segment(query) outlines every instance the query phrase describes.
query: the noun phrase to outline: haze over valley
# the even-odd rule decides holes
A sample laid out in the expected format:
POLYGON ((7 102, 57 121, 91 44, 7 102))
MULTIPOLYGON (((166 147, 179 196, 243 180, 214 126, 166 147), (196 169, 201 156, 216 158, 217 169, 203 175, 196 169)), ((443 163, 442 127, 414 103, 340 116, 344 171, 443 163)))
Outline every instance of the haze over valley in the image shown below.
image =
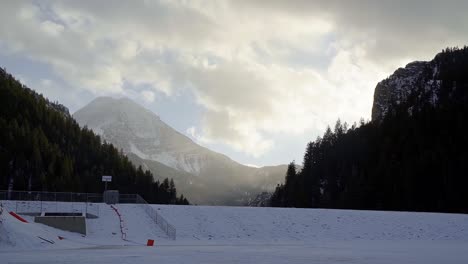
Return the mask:
POLYGON ((105 140, 113 144, 124 152, 137 166, 141 165, 145 169, 149 169, 158 179, 173 178, 179 190, 195 204, 214 204, 245 205, 258 194, 262 192, 272 192, 277 184, 281 183, 286 172, 286 165, 282 165, 257 168, 243 165, 222 154, 210 150, 195 143, 189 138, 173 129, 165 123, 155 114, 127 98, 99 97, 83 108, 77 111, 73 116, 82 127, 86 126, 98 134, 105 140))

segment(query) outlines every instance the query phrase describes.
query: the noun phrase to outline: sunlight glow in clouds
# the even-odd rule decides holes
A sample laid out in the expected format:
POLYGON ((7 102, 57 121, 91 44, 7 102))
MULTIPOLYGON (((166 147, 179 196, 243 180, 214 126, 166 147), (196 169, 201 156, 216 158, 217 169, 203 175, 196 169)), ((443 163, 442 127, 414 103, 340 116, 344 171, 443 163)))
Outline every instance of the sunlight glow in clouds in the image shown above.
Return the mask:
MULTIPOLYGON (((203 145, 222 144, 258 159, 276 148, 278 134, 304 138, 304 142, 312 140, 337 119, 350 122, 370 117, 373 90, 377 82, 391 73, 404 62, 417 59, 430 59, 445 46, 464 45, 468 38, 465 30, 468 20, 462 10, 467 10, 466 2, 458 2, 416 1, 379 3, 372 1, 221 1, 10 1, 0 4, 0 46, 5 48, 2 54, 16 54, 50 66, 55 76, 43 76, 47 83, 40 84, 46 92, 57 94, 56 81, 64 82, 74 90, 85 90, 97 95, 131 95, 135 100, 149 104, 154 103, 157 95, 175 96, 190 92, 203 111, 203 116, 195 126, 187 123, 187 133, 203 145)), ((74 93, 63 92, 63 101, 70 101, 74 93)))

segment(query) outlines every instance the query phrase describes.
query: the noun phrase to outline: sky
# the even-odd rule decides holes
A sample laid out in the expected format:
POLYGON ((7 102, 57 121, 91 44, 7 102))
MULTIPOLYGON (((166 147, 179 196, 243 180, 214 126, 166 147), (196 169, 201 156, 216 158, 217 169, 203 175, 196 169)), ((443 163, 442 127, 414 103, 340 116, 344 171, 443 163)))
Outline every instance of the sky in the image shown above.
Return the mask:
POLYGON ((390 1, 275 0, 263 1, 224 0, 210 1, 169 0, 155 1, 17 1, 9 0, 0 2, 0 65, 28 86, 54 101, 58 101, 68 107, 72 113, 81 108, 98 96, 128 97, 154 112, 164 121, 199 144, 227 155, 238 162, 255 166, 282 164, 294 161, 301 163, 306 144, 322 134, 328 125, 333 126, 337 119, 349 123, 370 119, 374 89, 377 83, 413 60, 430 60, 445 47, 462 46, 468 44, 468 1, 434 1, 430 0, 390 1))

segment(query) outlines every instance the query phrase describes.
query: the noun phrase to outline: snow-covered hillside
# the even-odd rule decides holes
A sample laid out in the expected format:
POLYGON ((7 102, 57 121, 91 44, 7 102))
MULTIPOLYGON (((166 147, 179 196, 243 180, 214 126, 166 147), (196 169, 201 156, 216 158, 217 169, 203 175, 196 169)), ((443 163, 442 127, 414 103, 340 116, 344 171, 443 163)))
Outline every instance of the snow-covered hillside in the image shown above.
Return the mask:
POLYGON ((31 217, 24 216, 31 223, 22 223, 8 214, 3 214, 0 226, 0 258, 3 263, 49 263, 53 261, 60 263, 263 263, 273 264, 286 263, 417 263, 468 263, 468 215, 425 213, 362 211, 340 210, 222 207, 152 205, 177 228, 177 241, 168 240, 165 236, 138 205, 116 205, 122 216, 127 240, 122 240, 119 219, 109 205, 100 204, 99 219, 87 219, 89 233, 86 237, 33 223, 31 217), (155 247, 144 247, 146 239, 155 239, 155 247), (55 243, 51 244, 38 238, 39 236, 55 243), (66 239, 59 240, 58 235, 66 239))
POLYGON ((210 151, 197 145, 187 137, 177 132, 162 121, 158 116, 127 98, 116 99, 108 97, 99 97, 73 115, 76 120, 82 125, 87 126, 105 139, 121 148, 126 152, 131 152, 143 159, 154 160, 173 168, 198 175, 206 160, 210 158, 210 151))
POLYGON ((152 171, 157 178, 174 178, 177 187, 192 203, 203 204, 243 205, 263 191, 273 191, 277 184, 285 179, 286 165, 253 168, 236 162, 224 155, 210 150, 195 143, 191 139, 175 130, 165 123, 155 114, 127 98, 99 97, 77 112, 73 116, 81 126, 86 126, 106 140, 124 151, 134 163, 152 171))

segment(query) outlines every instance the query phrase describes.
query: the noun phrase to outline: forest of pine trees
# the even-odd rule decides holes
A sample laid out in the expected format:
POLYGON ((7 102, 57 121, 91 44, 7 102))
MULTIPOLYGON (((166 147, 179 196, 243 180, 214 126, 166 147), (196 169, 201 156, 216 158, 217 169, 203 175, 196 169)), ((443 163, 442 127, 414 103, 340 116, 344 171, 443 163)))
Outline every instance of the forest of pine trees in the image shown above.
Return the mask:
POLYGON ((0 190, 13 189, 13 190, 86 192, 95 193, 102 192, 101 175, 113 175, 113 181, 109 184, 109 188, 118 190, 122 193, 138 193, 149 202, 169 204, 189 204, 182 194, 179 198, 173 180, 165 179, 161 182, 155 181, 151 172, 145 171, 140 167, 136 168, 125 155, 111 144, 104 142, 89 129, 80 127, 63 106, 56 103, 52 103, 32 90, 24 86, 4 70, 0 68, 0 190))
POLYGON ((468 47, 445 50, 434 59, 440 69, 438 79, 442 80, 437 104, 433 105, 425 95, 422 87, 403 104, 393 107, 384 120, 354 125, 350 128, 338 121, 333 129, 328 128, 323 136, 308 144, 305 153, 301 171, 297 172, 294 162, 290 164, 284 184, 277 187, 270 200, 271 206, 282 207, 307 207, 391 210, 452 212, 468 213, 468 58, 468 47), (411 113, 407 111, 413 105, 411 113))

